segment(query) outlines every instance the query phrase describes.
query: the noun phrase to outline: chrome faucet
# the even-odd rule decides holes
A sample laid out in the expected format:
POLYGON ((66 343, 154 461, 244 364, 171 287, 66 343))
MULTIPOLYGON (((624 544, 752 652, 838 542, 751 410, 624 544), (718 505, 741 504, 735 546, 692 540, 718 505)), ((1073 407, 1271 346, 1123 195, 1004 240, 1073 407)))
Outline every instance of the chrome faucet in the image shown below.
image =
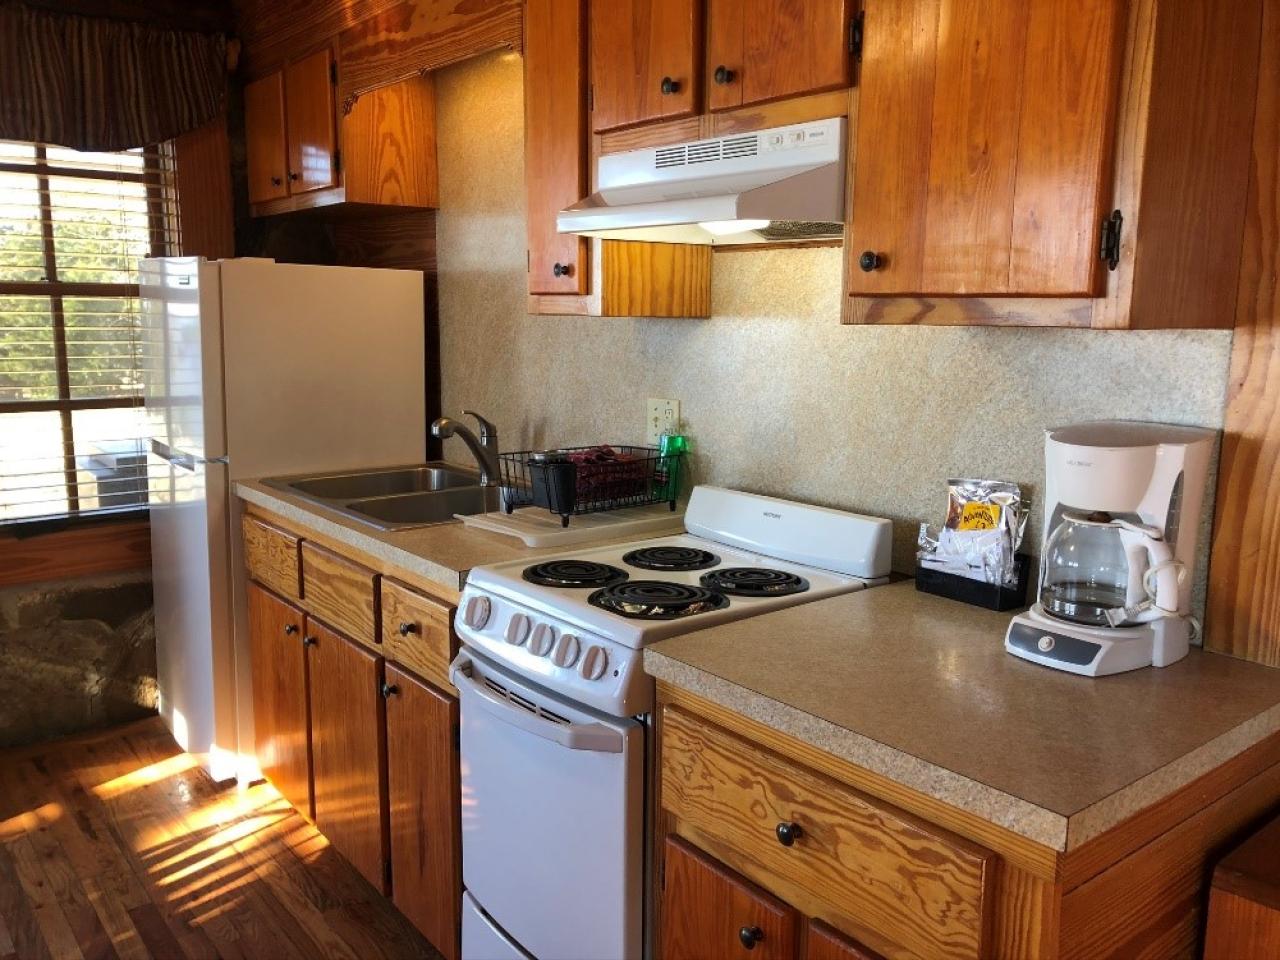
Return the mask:
POLYGON ((479 465, 481 486, 489 487, 499 485, 500 479, 499 451, 497 429, 492 423, 477 413, 465 409, 462 414, 476 418, 479 428, 479 437, 467 425, 445 416, 433 421, 432 432, 435 437, 443 439, 457 436, 467 445, 479 465))

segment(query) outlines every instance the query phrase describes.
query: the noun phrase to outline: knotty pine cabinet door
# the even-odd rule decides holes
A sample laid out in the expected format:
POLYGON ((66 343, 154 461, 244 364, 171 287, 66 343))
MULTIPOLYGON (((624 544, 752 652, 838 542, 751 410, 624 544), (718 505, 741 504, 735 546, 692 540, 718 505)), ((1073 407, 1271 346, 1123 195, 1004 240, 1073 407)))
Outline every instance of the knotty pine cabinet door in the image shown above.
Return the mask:
POLYGON ((1104 267, 1098 255, 1102 221, 1109 208, 1111 150, 1124 24, 1121 0, 866 0, 847 284, 850 296, 915 294, 962 295, 1098 296, 1104 267))
POLYGON ((333 54, 329 48, 323 48, 306 57, 286 65, 284 75, 289 172, 289 191, 290 195, 337 186, 337 177, 335 158, 336 147, 333 54))
POLYGON ((665 841, 660 934, 663 960, 706 960, 710 958, 750 957, 754 960, 792 960, 796 955, 799 926, 798 912, 678 837, 668 836, 665 841))
POLYGON ((461 895, 459 760, 457 749, 458 704, 454 699, 395 666, 386 665, 386 717, 391 856, 394 904, 448 960, 457 959, 461 895))
POLYGON ((256 756, 262 773, 291 805, 309 817, 314 818, 311 775, 311 749, 308 710, 307 660, 304 650, 304 616, 302 612, 251 581, 247 592, 256 756))
POLYGON ((853 0, 707 0, 705 79, 708 109, 714 111, 845 87, 851 84, 853 56, 849 46, 853 0))
POLYGON ((382 694, 384 658, 308 617, 306 627, 310 692, 315 821, 317 828, 358 871, 385 896, 389 891, 387 871, 388 839, 385 701, 382 694))
POLYGON ((525 150, 527 198, 528 288, 531 294, 584 294, 587 290, 587 239, 557 232, 556 219, 558 212, 583 198, 587 194, 588 140, 586 132, 586 0, 527 0, 525 16, 525 150))
POLYGON ((248 190, 249 202, 254 203, 286 197, 288 193, 288 173, 284 95, 284 76, 282 71, 277 71, 245 85, 244 91, 244 113, 248 190))
POLYGON ((703 31, 703 0, 591 0, 589 18, 592 97, 592 130, 600 132, 658 120, 667 120, 695 115, 700 107, 703 31))

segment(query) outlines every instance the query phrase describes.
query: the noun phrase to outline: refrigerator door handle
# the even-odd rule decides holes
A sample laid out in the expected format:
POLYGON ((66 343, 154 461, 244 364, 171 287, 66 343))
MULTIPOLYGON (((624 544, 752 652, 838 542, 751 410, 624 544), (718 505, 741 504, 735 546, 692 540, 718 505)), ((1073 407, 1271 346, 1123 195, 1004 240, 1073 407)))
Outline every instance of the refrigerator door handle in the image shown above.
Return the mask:
POLYGON ((199 457, 176 449, 153 438, 151 444, 152 453, 176 467, 194 473, 198 465, 226 465, 229 461, 227 456, 208 458, 199 457))

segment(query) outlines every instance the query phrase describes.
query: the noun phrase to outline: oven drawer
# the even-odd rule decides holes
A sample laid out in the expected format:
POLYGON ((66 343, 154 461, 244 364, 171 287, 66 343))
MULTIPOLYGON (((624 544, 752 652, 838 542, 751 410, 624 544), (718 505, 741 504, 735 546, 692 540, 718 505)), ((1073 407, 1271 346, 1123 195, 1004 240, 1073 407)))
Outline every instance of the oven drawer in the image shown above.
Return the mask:
POLYGON ((452 632, 450 608, 384 576, 381 583, 382 643, 386 657, 405 666, 433 684, 447 689, 449 684, 449 668, 457 646, 452 632))
POLYGON ((382 653, 376 628, 377 573, 309 541, 304 541, 301 550, 302 561, 303 605, 307 611, 357 641, 382 653))
POLYGON ((985 955, 990 887, 995 871, 995 854, 785 759, 669 705, 662 714, 661 771, 662 806, 699 836, 709 839, 717 855, 805 911, 880 936, 888 942, 919 956, 969 958, 985 955))
POLYGON ((242 528, 244 551, 244 562, 250 578, 290 600, 297 600, 301 596, 300 579, 299 538, 252 515, 245 514, 242 519, 242 528))

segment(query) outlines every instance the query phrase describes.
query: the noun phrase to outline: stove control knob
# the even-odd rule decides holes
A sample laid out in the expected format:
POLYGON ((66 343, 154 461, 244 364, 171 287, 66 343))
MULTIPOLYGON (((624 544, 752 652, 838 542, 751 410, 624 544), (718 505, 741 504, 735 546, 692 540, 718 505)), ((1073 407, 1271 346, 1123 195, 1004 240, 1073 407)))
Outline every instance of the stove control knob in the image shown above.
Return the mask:
POLYGON ((577 662, 580 651, 580 646, 578 638, 571 634, 563 634, 556 645, 552 657, 553 663, 557 666, 563 668, 570 668, 577 662))
POLYGON ((590 681, 598 680, 603 677, 608 667, 608 655, 606 650, 602 647, 594 645, 588 648, 582 660, 580 671, 582 677, 590 681))
POLYGON ((547 624, 539 624, 534 630, 529 642, 529 651, 538 656, 546 656, 551 650, 557 639, 557 632, 555 628, 547 624))
POLYGON ((467 627, 478 630, 483 629, 489 621, 491 614, 491 601, 485 596, 473 596, 467 601, 463 613, 463 622, 467 627))
POLYGON ((522 645, 528 636, 530 628, 530 620, 528 616, 517 612, 511 617, 506 628, 505 637, 507 643, 517 646, 522 645))

